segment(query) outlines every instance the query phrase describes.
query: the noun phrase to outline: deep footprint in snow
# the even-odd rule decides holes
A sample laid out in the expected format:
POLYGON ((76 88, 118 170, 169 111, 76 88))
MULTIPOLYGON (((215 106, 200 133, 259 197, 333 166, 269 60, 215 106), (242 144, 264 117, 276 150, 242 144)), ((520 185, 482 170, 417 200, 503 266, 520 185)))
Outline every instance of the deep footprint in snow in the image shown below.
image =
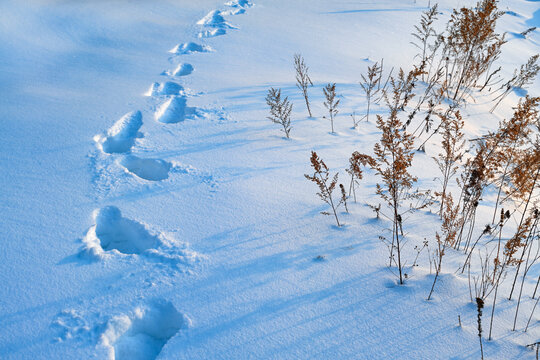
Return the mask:
POLYGON ((237 15, 246 13, 246 9, 252 6, 253 6, 253 4, 247 0, 234 0, 226 3, 224 4, 229 7, 233 8, 223 14, 230 15, 237 15))
POLYGON ((146 226, 134 220, 124 218, 118 208, 113 206, 107 206, 94 212, 95 225, 91 227, 83 240, 86 246, 85 252, 100 258, 105 252, 109 252, 125 254, 140 254, 150 249, 155 249, 162 245, 163 241, 160 236, 151 234, 146 226))
POLYGON ((166 71, 161 74, 163 75, 174 76, 178 76, 177 77, 190 75, 194 70, 193 66, 191 64, 187 63, 180 63, 176 68, 175 70, 171 71, 166 71))
POLYGON ((167 81, 169 82, 160 83, 156 82, 152 84, 150 88, 145 95, 148 96, 162 96, 179 95, 184 94, 184 88, 180 85, 176 83, 167 81))
POLYGON ((225 5, 230 7, 237 8, 248 8, 254 5, 248 0, 232 0, 227 2, 226 1, 225 5))
POLYGON ((122 360, 151 360, 156 359, 166 343, 182 329, 189 327, 190 320, 176 309, 171 302, 160 300, 143 307, 139 307, 133 310, 130 314, 126 314, 113 317, 107 324, 104 332, 100 338, 100 344, 105 350, 109 359, 122 360))
POLYGON ((120 256, 143 256, 152 261, 177 266, 181 264, 191 264, 198 261, 202 256, 188 249, 186 244, 180 243, 159 232, 154 234, 145 225, 134 220, 123 217, 119 209, 114 206, 108 206, 94 211, 93 215, 95 223, 87 232, 82 240, 84 247, 78 256, 92 260, 103 260, 120 256))
POLYGON ((172 166, 172 164, 166 161, 159 159, 146 159, 137 157, 132 155, 128 155, 119 160, 119 164, 128 172, 146 180, 155 181, 166 180, 169 176, 169 172, 172 166))
POLYGON ((200 52, 211 52, 214 50, 209 46, 205 45, 201 45, 193 42, 190 42, 186 43, 182 43, 177 45, 172 49, 169 52, 176 55, 190 54, 200 52))
POLYGON ((226 22, 220 10, 214 10, 209 12, 206 16, 197 22, 197 24, 202 26, 223 29, 236 29, 238 28, 226 22))
POLYGON ((174 96, 161 105, 155 114, 156 120, 160 122, 169 124, 184 121, 187 115, 191 115, 195 113, 195 108, 187 107, 187 101, 186 97, 182 96, 174 96))
POLYGON ((198 35, 199 38, 209 38, 227 34, 225 29, 218 28, 218 29, 209 30, 201 31, 198 35))
POLYGON ((138 132, 143 123, 142 120, 142 115, 140 111, 132 112, 125 115, 119 120, 104 134, 97 135, 93 138, 103 152, 111 154, 114 153, 124 153, 130 151, 134 143, 136 138, 141 136, 138 132))

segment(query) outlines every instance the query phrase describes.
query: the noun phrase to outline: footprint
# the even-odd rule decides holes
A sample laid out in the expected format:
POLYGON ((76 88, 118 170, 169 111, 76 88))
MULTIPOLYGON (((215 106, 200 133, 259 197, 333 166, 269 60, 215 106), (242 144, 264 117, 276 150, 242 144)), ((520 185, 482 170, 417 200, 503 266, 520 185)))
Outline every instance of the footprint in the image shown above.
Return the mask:
POLYGON ((130 150, 134 143, 136 138, 141 136, 138 131, 142 125, 142 115, 140 111, 132 112, 125 115, 119 120, 104 134, 97 135, 93 138, 103 152, 111 154, 114 153, 124 153, 130 151, 130 150))
POLYGON ((253 4, 248 0, 232 0, 227 2, 226 1, 225 5, 230 7, 237 8, 244 8, 242 9, 248 8, 253 6, 253 4))
POLYGON ((100 258, 106 252, 126 254, 140 254, 147 250, 158 248, 163 242, 160 236, 151 234, 146 226, 134 220, 124 218, 118 208, 113 206, 108 206, 94 212, 95 225, 90 228, 83 240, 86 246, 84 252, 100 258))
POLYGON ((177 123, 185 120, 186 115, 190 115, 195 113, 195 108, 188 107, 186 106, 187 100, 185 96, 174 96, 165 102, 157 111, 155 115, 156 120, 163 123, 177 123))
POLYGON ((218 28, 218 29, 209 30, 201 31, 198 35, 199 38, 209 38, 227 34, 225 29, 218 28))
POLYGON ((177 45, 172 49, 168 52, 175 54, 176 55, 190 54, 200 52, 211 52, 214 50, 209 46, 205 45, 201 45, 193 42, 189 42, 187 43, 182 43, 177 45))
POLYGON ((124 167, 126 171, 139 177, 140 178, 151 181, 158 181, 166 179, 169 177, 169 171, 173 165, 166 161, 159 159, 144 159, 132 155, 128 155, 119 160, 119 164, 124 167))
POLYGON ((116 316, 109 320, 104 331, 99 340, 100 346, 105 350, 107 358, 117 360, 151 360, 156 359, 167 342, 181 330, 190 326, 190 320, 176 309, 172 303, 164 300, 158 300, 146 306, 135 308, 131 313, 122 315, 116 316))
POLYGON ((187 63, 180 63, 175 70, 171 71, 166 71, 162 73, 162 75, 175 76, 183 76, 190 75, 194 70, 193 66, 191 64, 187 63))
POLYGON ((176 83, 172 82, 168 82, 160 83, 156 82, 152 84, 152 85, 145 95, 148 96, 162 96, 179 95, 184 93, 184 88, 180 85, 176 83))
POLYGON ((134 220, 123 217, 119 209, 114 206, 107 206, 94 211, 93 215, 95 223, 88 231, 82 240, 83 248, 78 256, 92 260, 102 260, 117 256, 136 256, 141 255, 152 261, 172 265, 191 264, 204 257, 188 249, 186 244, 179 243, 159 232, 155 235, 145 225, 134 220))
POLYGON ((58 335, 55 340, 61 342, 70 340, 75 339, 79 339, 85 335, 89 334, 90 328, 86 322, 80 314, 76 310, 70 309, 61 311, 55 318, 51 324, 51 327, 58 335))
POLYGON ((206 16, 197 22, 198 25, 215 28, 224 29, 236 29, 238 28, 226 22, 220 10, 214 10, 209 12, 206 16))
POLYGON ((238 15, 246 13, 246 10, 243 8, 235 8, 225 12, 226 15, 238 15))

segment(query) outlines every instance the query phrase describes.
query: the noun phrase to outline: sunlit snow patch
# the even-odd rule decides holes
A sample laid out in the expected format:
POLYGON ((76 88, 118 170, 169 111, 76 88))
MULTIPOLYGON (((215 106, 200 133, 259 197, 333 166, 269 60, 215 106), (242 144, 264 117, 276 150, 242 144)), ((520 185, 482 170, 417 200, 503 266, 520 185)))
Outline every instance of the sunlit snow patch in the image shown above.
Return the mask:
POLYGON ((110 360, 151 360, 156 359, 167 342, 182 329, 190 326, 190 320, 176 309, 172 303, 164 300, 159 300, 149 305, 134 309, 131 313, 122 315, 116 316, 109 320, 104 331, 99 340, 99 344, 106 354, 103 354, 110 360))
POLYGON ((122 153, 130 151, 136 139, 139 135, 138 131, 142 125, 142 115, 140 111, 132 112, 125 115, 119 120, 104 134, 96 135, 94 139, 101 150, 107 153, 122 153))

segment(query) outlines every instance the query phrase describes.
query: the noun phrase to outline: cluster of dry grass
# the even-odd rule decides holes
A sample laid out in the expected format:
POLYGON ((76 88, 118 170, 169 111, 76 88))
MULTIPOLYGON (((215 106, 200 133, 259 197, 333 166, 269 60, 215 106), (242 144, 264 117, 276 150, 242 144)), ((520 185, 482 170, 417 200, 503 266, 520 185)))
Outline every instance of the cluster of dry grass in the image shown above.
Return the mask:
MULTIPOLYGON (((481 0, 475 6, 453 10, 442 34, 434 31, 439 13, 436 4, 423 14, 413 34, 414 44, 419 50, 416 65, 409 71, 392 69, 385 75, 383 61, 368 67, 367 74, 361 76, 361 86, 367 102, 366 113, 358 120, 352 115, 355 128, 364 120, 368 121, 372 104, 382 104, 387 110, 387 116, 377 115, 376 125, 382 134, 371 155, 354 152, 349 160, 350 185, 346 194, 344 184, 339 184, 340 194, 334 196, 333 191, 338 188, 338 173, 332 177, 324 161, 313 151, 311 159, 314 174, 305 176, 317 184, 319 197, 333 209, 323 214, 333 215, 339 227, 341 223, 336 209, 351 197, 357 200, 358 186, 365 168, 372 169, 380 180, 375 191, 384 205, 371 208, 391 221, 392 239, 381 238, 389 249, 389 267, 396 266, 400 285, 405 283, 403 253, 405 231, 404 216, 407 212, 425 208, 438 213, 441 220, 440 230, 433 234, 435 245, 428 249, 435 274, 428 300, 432 298, 442 267, 444 255, 451 249, 463 253, 463 262, 457 271, 468 276, 471 302, 478 308, 478 332, 482 346, 482 317, 484 307, 491 305, 489 335, 491 340, 498 293, 505 281, 510 291, 507 298, 516 297, 514 322, 511 330, 515 330, 519 319, 526 323, 527 330, 540 298, 536 290, 530 295, 536 302, 530 314, 520 314, 520 305, 527 289, 523 288, 532 267, 540 258, 539 198, 540 154, 540 126, 539 113, 540 97, 526 96, 516 105, 512 118, 500 122, 496 129, 474 139, 466 140, 463 129, 467 119, 463 118, 461 109, 479 94, 487 95, 493 103, 491 113, 514 88, 522 88, 531 82, 539 72, 538 55, 531 57, 506 81, 500 77, 501 68, 495 66, 505 43, 505 36, 495 32, 497 21, 503 14, 497 7, 497 0, 481 0), (416 151, 425 151, 424 144, 434 136, 441 137, 440 152, 433 158, 440 171, 440 188, 418 191, 413 188, 418 179, 410 172, 416 151), (477 209, 481 205, 493 207, 493 216, 487 225, 479 225, 484 219, 477 219, 477 209), (498 196, 494 203, 483 201, 487 190, 495 190, 498 196), (405 206, 414 199, 416 204, 405 206)), ((297 86, 303 94, 310 117, 311 113, 307 89, 312 85, 303 57, 296 55, 297 86)), ((324 91, 332 128, 338 105, 335 84, 329 84, 324 91)))

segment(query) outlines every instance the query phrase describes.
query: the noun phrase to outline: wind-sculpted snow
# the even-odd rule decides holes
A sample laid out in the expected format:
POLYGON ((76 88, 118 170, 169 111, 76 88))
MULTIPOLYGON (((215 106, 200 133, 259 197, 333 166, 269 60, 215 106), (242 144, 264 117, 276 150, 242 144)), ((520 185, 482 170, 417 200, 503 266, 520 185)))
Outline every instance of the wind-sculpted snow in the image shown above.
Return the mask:
POLYGON ((103 333, 100 338, 100 346, 109 360, 151 360, 156 359, 167 342, 181 330, 189 326, 190 320, 176 309, 172 303, 164 300, 158 300, 148 305, 136 308, 130 313, 116 316, 109 320, 103 333))
POLYGON ((119 120, 104 134, 95 136, 94 140, 95 140, 101 150, 109 154, 116 153, 124 153, 130 151, 136 139, 139 135, 138 131, 142 125, 142 115, 140 111, 132 112, 125 115, 119 120))

